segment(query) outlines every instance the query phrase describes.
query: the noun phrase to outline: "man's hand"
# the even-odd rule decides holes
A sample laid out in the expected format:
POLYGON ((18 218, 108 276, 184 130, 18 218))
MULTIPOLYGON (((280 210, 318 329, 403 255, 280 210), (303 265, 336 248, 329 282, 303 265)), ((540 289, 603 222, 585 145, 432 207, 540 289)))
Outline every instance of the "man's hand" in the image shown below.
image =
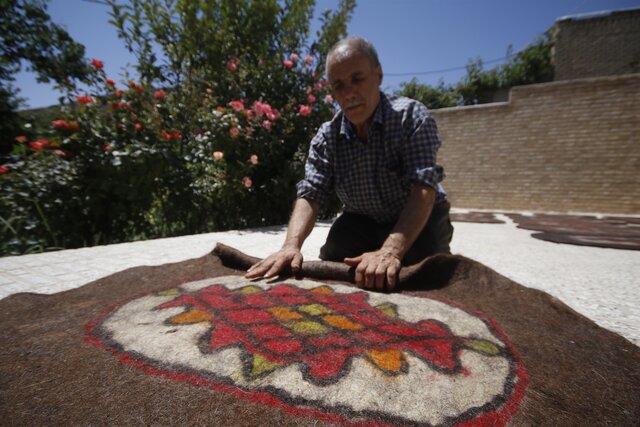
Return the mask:
POLYGON ((368 252, 354 258, 345 258, 344 261, 348 265, 356 267, 355 276, 356 286, 368 289, 374 289, 380 291, 385 290, 385 282, 387 290, 392 290, 396 287, 398 273, 401 267, 401 262, 399 258, 390 251, 381 249, 373 252, 368 252))
POLYGON ((246 273, 245 277, 249 279, 258 278, 263 278, 267 279, 277 275, 284 270, 287 266, 291 266, 291 268, 294 273, 299 271, 302 265, 303 258, 299 249, 295 248, 282 248, 282 249, 250 267, 246 273))

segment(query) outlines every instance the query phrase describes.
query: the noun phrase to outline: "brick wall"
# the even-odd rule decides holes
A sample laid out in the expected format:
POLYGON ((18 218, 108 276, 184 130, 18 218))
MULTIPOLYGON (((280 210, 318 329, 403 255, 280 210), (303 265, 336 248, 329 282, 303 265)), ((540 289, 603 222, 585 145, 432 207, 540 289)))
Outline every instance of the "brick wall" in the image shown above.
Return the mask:
POLYGON ((554 54, 554 80, 566 80, 591 77, 615 75, 640 72, 640 9, 614 11, 602 15, 585 18, 568 18, 558 20, 555 25, 554 54))
POLYGON ((492 209, 570 212, 595 212, 640 215, 640 73, 631 75, 586 79, 522 86, 512 88, 509 102, 433 110, 443 142, 438 161, 443 165, 447 176, 443 183, 455 207, 492 209))

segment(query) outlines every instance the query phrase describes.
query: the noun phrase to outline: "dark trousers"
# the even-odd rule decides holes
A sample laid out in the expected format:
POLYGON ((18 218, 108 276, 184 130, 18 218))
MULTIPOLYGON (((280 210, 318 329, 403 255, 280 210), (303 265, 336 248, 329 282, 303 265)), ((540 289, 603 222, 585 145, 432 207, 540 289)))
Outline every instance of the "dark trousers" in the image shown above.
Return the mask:
MULTIPOLYGON (((387 224, 379 224, 367 216, 346 212, 336 219, 329 232, 326 242, 320 250, 320 259, 325 260, 342 262, 344 258, 357 256, 363 253, 378 250, 382 245, 394 227, 395 223, 387 224)), ((449 217, 450 203, 445 201, 434 205, 427 223, 402 261, 404 265, 415 264, 428 256, 440 253, 450 253, 449 245, 453 234, 453 229, 449 217)))

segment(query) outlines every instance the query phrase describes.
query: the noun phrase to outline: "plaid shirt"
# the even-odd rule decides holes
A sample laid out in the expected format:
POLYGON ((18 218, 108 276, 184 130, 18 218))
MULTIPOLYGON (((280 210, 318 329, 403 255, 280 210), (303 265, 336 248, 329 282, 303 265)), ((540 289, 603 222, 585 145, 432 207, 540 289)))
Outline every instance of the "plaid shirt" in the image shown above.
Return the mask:
POLYGON ((342 112, 338 112, 332 120, 323 124, 311 142, 308 159, 305 168, 305 178, 297 184, 297 197, 309 199, 324 204, 334 189, 344 206, 344 211, 366 215, 380 223, 396 222, 407 200, 412 182, 430 186, 437 190, 436 204, 446 199, 446 194, 439 184, 444 177, 443 167, 436 165, 437 150, 440 146, 440 138, 434 119, 423 104, 411 99, 386 95, 382 93, 368 130, 368 141, 364 142, 357 138, 353 127, 342 112))

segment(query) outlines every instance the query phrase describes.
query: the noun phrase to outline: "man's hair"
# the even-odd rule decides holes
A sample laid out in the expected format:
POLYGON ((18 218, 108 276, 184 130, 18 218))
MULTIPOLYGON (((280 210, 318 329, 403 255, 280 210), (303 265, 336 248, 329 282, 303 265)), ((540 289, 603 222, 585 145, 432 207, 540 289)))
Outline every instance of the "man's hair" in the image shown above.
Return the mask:
POLYGON ((374 46, 367 40, 361 37, 348 37, 337 42, 329 51, 326 58, 325 71, 328 76, 328 65, 335 60, 341 60, 343 59, 359 53, 366 55, 370 61, 373 67, 375 67, 380 64, 377 52, 374 46))

